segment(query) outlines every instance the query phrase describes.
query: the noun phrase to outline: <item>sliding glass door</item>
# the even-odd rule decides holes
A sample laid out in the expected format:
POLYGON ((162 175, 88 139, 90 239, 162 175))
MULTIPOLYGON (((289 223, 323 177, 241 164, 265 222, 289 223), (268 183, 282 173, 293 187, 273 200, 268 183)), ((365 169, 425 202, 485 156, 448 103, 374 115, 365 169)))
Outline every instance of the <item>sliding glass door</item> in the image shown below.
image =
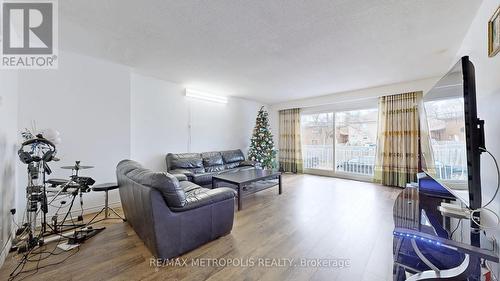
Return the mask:
POLYGON ((318 114, 302 115, 301 120, 301 126, 302 146, 304 166, 305 169, 332 170, 334 169, 333 151, 334 135, 334 125, 333 113, 320 113, 318 114))
POLYGON ((336 134, 335 143, 335 164, 336 172, 348 174, 355 174, 369 177, 373 177, 376 151, 377 125, 378 112, 377 109, 368 109, 366 110, 360 110, 339 112, 335 113, 335 128, 336 134))
POLYGON ((301 118, 302 132, 302 146, 304 163, 304 167, 306 172, 340 176, 350 178, 363 178, 369 180, 373 178, 373 172, 375 163, 378 109, 363 109, 360 110, 329 112, 309 114, 303 114, 301 118))

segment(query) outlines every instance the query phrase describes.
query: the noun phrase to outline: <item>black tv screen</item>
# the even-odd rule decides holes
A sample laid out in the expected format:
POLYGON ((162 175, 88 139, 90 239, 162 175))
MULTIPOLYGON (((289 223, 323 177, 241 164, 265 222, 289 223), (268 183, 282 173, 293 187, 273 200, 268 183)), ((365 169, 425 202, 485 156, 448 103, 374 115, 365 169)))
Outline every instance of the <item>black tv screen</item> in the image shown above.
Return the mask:
POLYGON ((423 97, 423 110, 421 110, 421 140, 422 168, 426 173, 437 181, 468 207, 474 209, 481 207, 480 158, 480 147, 484 147, 484 137, 482 131, 482 121, 478 120, 477 115, 475 86, 474 67, 467 57, 463 57, 445 76, 441 78, 433 88, 423 97))

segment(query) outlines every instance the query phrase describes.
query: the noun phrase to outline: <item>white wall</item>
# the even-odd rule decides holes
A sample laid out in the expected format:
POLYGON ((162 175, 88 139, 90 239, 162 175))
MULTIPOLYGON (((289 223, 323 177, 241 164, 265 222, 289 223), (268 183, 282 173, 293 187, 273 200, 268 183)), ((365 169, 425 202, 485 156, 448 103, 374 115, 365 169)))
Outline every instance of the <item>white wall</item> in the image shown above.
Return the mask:
POLYGON ((15 208, 16 176, 16 170, 17 156, 16 152, 17 148, 17 86, 18 73, 14 71, 0 71, 0 83, 1 87, 0 96, 0 267, 9 251, 9 243, 12 231, 12 223, 10 209, 15 208))
POLYGON ((234 98, 229 98, 228 104, 221 104, 187 99, 184 95, 184 87, 180 85, 139 74, 132 73, 131 80, 131 158, 142 163, 149 168, 162 171, 166 170, 165 155, 169 152, 198 152, 241 148, 245 153, 250 143, 250 138, 258 110, 262 104, 256 102, 234 98), (189 120, 191 120, 191 137, 189 137, 189 120))
POLYGON ((278 133, 279 127, 279 110, 293 108, 301 108, 303 112, 317 112, 329 110, 352 110, 365 107, 365 108, 372 107, 378 97, 382 96, 414 91, 423 91, 425 93, 433 87, 440 77, 435 77, 426 79, 399 83, 364 89, 332 94, 308 99, 294 100, 288 102, 273 104, 271 108, 270 116, 276 147, 279 143, 278 133))
POLYGON ((257 102, 235 98, 230 98, 227 104, 219 104, 202 101, 191 100, 190 105, 192 133, 191 140, 191 151, 195 152, 212 151, 234 149, 241 149, 246 154, 250 145, 250 141, 258 111, 263 104, 257 102))
MULTIPOLYGON (((60 166, 74 164, 75 160, 80 160, 82 165, 94 165, 95 169, 85 170, 80 174, 93 177, 98 183, 116 181, 115 172, 116 164, 121 160, 130 156, 130 81, 129 68, 90 57, 72 53, 65 52, 60 54, 59 69, 21 72, 19 78, 19 117, 18 122, 20 128, 30 128, 32 120, 36 120, 37 128, 54 128, 61 133, 62 143, 57 146, 58 156, 62 161, 49 163, 54 173, 49 178, 68 178, 72 170, 61 170, 60 166)), ((104 193, 89 193, 84 195, 84 208, 92 208, 103 205, 104 200, 104 193)), ((26 184, 25 165, 20 165, 18 198, 20 203, 19 208, 24 209, 24 194, 23 189, 26 184)), ((117 190, 110 193, 110 202, 119 201, 117 190)))
POLYGON ((147 167, 157 170, 166 170, 164 159, 164 155, 168 152, 184 152, 188 150, 188 144, 187 142, 188 130, 186 121, 188 116, 186 101, 182 95, 183 88, 179 85, 148 77, 133 73, 131 76, 131 158, 141 163, 147 167))
MULTIPOLYGON (((500 122, 499 124, 500 112, 500 53, 493 58, 489 58, 487 52, 487 23, 494 12, 500 5, 500 0, 484 0, 464 40, 456 59, 464 55, 469 55, 471 60, 475 66, 478 113, 478 117, 485 120, 485 128, 486 148, 492 152, 500 162, 500 147, 498 144, 500 140, 500 122)), ((484 204, 491 199, 496 188, 497 182, 496 170, 492 160, 488 155, 482 154, 481 169, 483 199, 484 204)), ((500 213, 500 194, 493 203, 491 207, 497 214, 500 213)), ((500 229, 498 226, 494 234, 499 241, 500 239, 500 229)), ((500 272, 497 268, 497 276, 500 276, 500 272)))
POLYGON ((350 103, 381 96, 421 90, 425 92, 431 89, 434 84, 438 81, 439 77, 434 77, 432 78, 424 79, 387 85, 338 93, 331 94, 312 98, 288 101, 283 103, 273 104, 271 109, 276 110, 294 108, 305 108, 318 107, 341 103, 350 103))
MULTIPOLYGON (((98 183, 116 181, 115 171, 116 165, 122 159, 134 159, 155 170, 165 170, 164 156, 168 152, 188 152, 188 113, 191 112, 191 152, 239 148, 247 150, 258 109, 261 105, 257 102, 230 98, 229 103, 225 105, 196 101, 188 101, 184 95, 184 86, 133 73, 130 68, 103 60, 69 52, 62 52, 60 56, 59 69, 55 70, 20 72, 19 77, 19 108, 18 119, 19 129, 31 127, 31 121, 36 120, 37 129, 54 128, 61 133, 62 143, 58 145, 58 156, 62 161, 49 163, 54 172, 49 178, 68 178, 70 171, 60 169, 60 166, 73 164, 77 160, 82 161, 82 165, 94 165, 95 169, 85 170, 81 174, 93 177, 98 183)), ((17 205, 20 212, 25 209, 24 187, 26 183, 25 166, 19 163, 17 205)), ((105 194, 92 192, 84 195, 84 209, 96 210, 102 206, 105 194)), ((111 191, 110 203, 119 203, 118 191, 111 191)))

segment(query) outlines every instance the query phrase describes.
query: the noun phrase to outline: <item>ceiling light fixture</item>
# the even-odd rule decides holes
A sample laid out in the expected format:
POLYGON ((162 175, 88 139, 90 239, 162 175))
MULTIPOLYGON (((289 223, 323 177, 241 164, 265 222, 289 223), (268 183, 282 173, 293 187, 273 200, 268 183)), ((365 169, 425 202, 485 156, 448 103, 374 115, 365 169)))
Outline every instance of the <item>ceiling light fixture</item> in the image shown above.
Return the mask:
POLYGON ((186 97, 206 101, 219 103, 226 104, 228 103, 228 98, 226 97, 210 94, 206 92, 201 91, 192 89, 190 88, 186 88, 185 93, 186 97))

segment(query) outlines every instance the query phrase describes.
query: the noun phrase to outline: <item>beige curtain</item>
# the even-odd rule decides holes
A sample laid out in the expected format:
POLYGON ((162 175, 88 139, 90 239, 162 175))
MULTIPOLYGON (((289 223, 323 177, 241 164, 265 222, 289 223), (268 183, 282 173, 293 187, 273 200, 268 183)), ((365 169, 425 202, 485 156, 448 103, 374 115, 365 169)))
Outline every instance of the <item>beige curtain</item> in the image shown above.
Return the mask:
POLYGON ((302 173, 303 169, 303 165, 301 147, 300 124, 300 109, 296 108, 295 109, 279 110, 279 162, 280 170, 284 172, 302 173))
POLYGON ((416 175, 419 169, 419 137, 420 133, 419 122, 419 105, 422 100, 423 92, 411 92, 401 94, 381 97, 379 100, 379 116, 377 157, 375 169, 375 181, 385 185, 392 186, 405 187, 407 183, 416 181, 416 175))

